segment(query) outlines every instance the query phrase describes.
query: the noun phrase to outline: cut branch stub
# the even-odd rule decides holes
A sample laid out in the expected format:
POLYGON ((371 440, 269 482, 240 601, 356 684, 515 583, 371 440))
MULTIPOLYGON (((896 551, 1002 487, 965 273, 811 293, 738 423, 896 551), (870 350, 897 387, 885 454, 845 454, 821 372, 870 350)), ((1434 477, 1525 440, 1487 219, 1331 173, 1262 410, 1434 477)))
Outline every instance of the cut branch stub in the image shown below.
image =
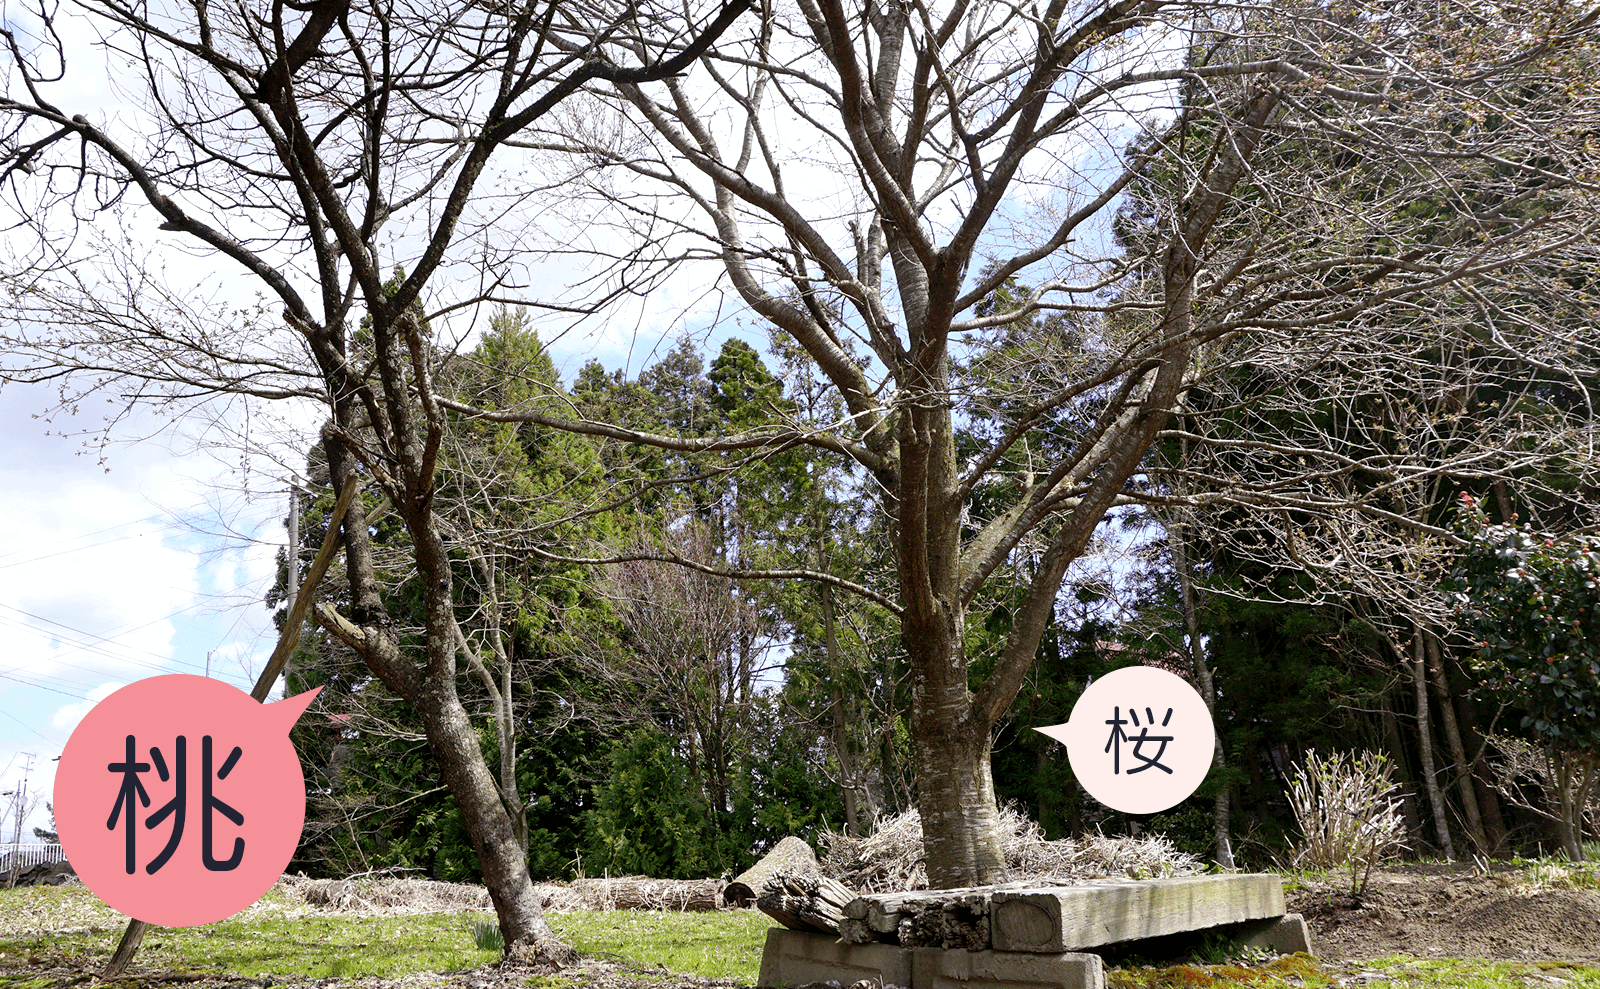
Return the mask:
POLYGON ((768 880, 779 873, 791 873, 796 875, 817 876, 822 872, 813 849, 802 839, 792 835, 784 838, 750 868, 733 879, 723 891, 724 903, 736 906, 749 906, 754 902, 768 880))

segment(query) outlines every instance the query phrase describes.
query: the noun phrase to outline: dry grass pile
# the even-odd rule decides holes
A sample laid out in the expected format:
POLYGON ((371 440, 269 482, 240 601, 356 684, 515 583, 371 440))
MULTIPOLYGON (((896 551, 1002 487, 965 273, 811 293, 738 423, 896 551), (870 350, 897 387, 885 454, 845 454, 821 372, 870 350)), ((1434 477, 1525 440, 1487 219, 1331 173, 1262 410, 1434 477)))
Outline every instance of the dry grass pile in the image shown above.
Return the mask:
MULTIPOLYGON (((261 913, 296 915, 310 912, 356 916, 388 916, 494 910, 487 890, 481 885, 440 882, 422 879, 364 877, 345 879, 321 879, 284 875, 269 896, 250 909, 261 913)), ((535 892, 545 910, 557 912, 624 910, 651 910, 674 911, 719 909, 724 882, 719 879, 693 880, 660 880, 641 877, 622 877, 605 879, 582 879, 568 883, 536 883, 535 892)))
POLYGON ((316 912, 361 916, 388 916, 492 910, 492 903, 485 888, 477 885, 404 878, 313 879, 307 877, 285 875, 273 889, 281 893, 290 907, 297 900, 316 912))
MULTIPOLYGON (((1080 840, 1045 841, 1042 828, 1016 809, 1008 807, 1000 811, 1003 853, 1011 881, 1079 880, 1115 877, 1141 878, 1189 875, 1202 871, 1203 862, 1179 850, 1162 835, 1136 838, 1096 835, 1080 840)), ((928 888, 919 814, 914 810, 879 821, 872 834, 862 839, 831 832, 823 837, 829 848, 822 862, 826 873, 863 894, 928 888)))
POLYGON ((555 912, 626 910, 693 911, 720 909, 725 881, 718 879, 692 880, 665 880, 642 877, 619 877, 613 878, 580 879, 567 883, 536 885, 536 894, 541 898, 544 909, 555 912))

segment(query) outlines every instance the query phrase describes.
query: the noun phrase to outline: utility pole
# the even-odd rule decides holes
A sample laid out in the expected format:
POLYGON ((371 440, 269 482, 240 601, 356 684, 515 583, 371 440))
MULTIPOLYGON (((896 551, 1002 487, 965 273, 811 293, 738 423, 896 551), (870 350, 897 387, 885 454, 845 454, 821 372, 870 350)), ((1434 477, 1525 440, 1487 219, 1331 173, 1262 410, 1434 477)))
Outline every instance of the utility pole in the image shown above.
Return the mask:
POLYGON ((8 870, 6 888, 13 888, 18 875, 21 870, 18 860, 20 859, 20 839, 24 813, 25 813, 28 782, 35 753, 25 753, 27 759, 23 768, 23 780, 14 797, 15 817, 15 827, 11 853, 12 861, 8 870))
MULTIPOLYGON (((288 492, 289 496, 289 511, 287 525, 288 529, 289 545, 286 558, 287 570, 286 595, 285 600, 287 604, 291 604, 297 600, 299 588, 299 578, 298 569, 300 553, 299 490, 291 480, 288 492)), ((285 696, 289 694, 288 679, 292 671, 291 663, 287 661, 284 667, 285 687, 285 696)), ((292 607, 286 610, 286 622, 291 620, 292 607)), ((285 627, 282 634, 289 635, 289 630, 285 627)))

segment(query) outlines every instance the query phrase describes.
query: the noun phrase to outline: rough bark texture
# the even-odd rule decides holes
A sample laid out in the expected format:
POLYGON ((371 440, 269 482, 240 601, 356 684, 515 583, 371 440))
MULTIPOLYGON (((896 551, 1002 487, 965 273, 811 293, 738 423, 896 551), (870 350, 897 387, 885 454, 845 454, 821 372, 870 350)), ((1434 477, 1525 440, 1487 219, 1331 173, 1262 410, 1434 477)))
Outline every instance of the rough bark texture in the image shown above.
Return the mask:
POLYGON ((1505 853, 1509 836, 1487 757, 1487 739, 1478 731, 1476 709, 1471 697, 1459 690, 1456 695, 1459 721, 1472 764, 1475 788, 1481 802, 1485 832, 1490 844, 1490 856, 1498 856, 1505 853))
POLYGON ((1400 793, 1402 818, 1405 822, 1408 839, 1413 847, 1419 847, 1423 837, 1423 833, 1417 797, 1403 736, 1399 726, 1399 720, 1390 703, 1388 694, 1379 697, 1380 716, 1389 757, 1396 768, 1396 779, 1402 786, 1400 793))
POLYGON ((857 898, 854 892, 835 880, 821 876, 779 872, 765 880, 756 902, 758 909, 790 929, 837 935, 841 933, 841 922, 845 920, 844 908, 857 898))
POLYGON ((1427 638, 1427 657, 1432 680, 1438 696, 1442 725, 1454 765, 1453 769, 1458 791, 1466 817, 1469 836, 1478 854, 1489 855, 1492 846, 1486 835, 1477 794, 1472 775, 1472 766, 1468 758, 1456 718, 1454 701, 1446 677, 1441 657, 1441 645, 1437 637, 1430 634, 1427 638))

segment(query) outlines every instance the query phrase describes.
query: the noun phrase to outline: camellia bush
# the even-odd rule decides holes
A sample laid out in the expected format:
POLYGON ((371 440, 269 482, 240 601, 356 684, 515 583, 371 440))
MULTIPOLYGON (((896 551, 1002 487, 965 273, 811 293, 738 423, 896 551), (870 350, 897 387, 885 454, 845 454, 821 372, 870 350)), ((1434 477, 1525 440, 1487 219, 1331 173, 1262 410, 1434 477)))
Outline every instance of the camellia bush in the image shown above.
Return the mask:
POLYGON ((1544 751, 1557 792, 1562 844, 1569 859, 1582 859, 1581 832, 1582 811, 1600 768, 1600 538, 1577 536, 1555 537, 1538 534, 1526 525, 1491 524, 1476 499, 1463 494, 1460 514, 1462 534, 1470 540, 1449 579, 1458 611, 1477 646, 1475 667, 1480 691, 1523 712, 1520 728, 1544 751))

